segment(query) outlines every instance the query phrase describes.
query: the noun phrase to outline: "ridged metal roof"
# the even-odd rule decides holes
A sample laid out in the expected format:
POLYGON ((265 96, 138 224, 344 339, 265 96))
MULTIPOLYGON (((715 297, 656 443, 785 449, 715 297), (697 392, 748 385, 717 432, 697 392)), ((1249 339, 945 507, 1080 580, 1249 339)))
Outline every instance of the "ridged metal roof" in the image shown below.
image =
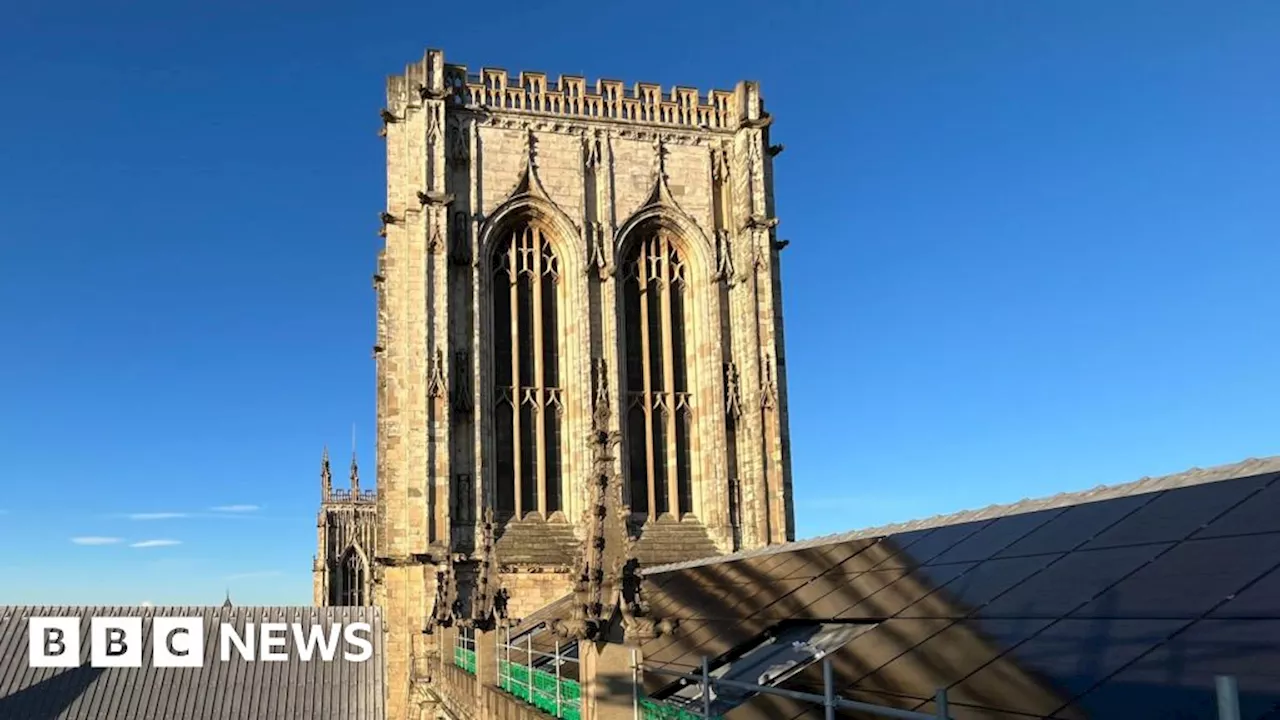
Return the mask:
POLYGON ((384 666, 381 615, 375 607, 148 607, 126 606, 0 606, 0 718, 7 720, 275 720, 384 720, 384 666), (332 661, 301 662, 289 641, 288 661, 246 661, 233 651, 229 662, 219 660, 218 626, 230 622, 242 636, 247 623, 273 622, 317 624, 328 630, 333 624, 370 623, 373 655, 365 662, 343 660, 343 643, 332 661), (90 668, 89 618, 94 617, 143 617, 142 668, 90 668), (152 665, 150 617, 200 617, 205 627, 204 665, 198 668, 157 668, 152 665), (79 617, 81 628, 81 666, 74 668, 32 668, 28 661, 28 620, 32 617, 79 617))

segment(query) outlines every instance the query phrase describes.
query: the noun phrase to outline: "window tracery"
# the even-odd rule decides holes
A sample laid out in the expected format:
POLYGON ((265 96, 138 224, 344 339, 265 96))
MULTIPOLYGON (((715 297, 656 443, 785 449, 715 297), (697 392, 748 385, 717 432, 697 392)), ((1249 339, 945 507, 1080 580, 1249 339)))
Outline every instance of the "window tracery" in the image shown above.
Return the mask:
POLYGON ((688 270, 672 236, 661 230, 644 235, 632 248, 623 266, 623 318, 625 330, 625 434, 631 510, 652 519, 667 513, 679 517, 692 512, 691 447, 693 412, 689 390, 687 332, 688 270))
POLYGON ((562 427, 564 403, 560 379, 559 296, 560 264, 548 237, 536 226, 526 225, 517 228, 496 248, 493 260, 493 298, 496 470, 496 508, 502 516, 521 518, 533 511, 544 517, 562 509, 562 427))

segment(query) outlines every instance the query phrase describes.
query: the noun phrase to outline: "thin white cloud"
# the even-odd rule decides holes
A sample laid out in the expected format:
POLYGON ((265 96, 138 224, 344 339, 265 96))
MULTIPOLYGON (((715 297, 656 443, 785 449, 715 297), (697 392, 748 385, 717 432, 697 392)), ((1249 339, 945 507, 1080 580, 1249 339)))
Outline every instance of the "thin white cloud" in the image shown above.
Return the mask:
POLYGON ((232 505, 217 506, 210 509, 214 511, 222 513, 238 513, 255 512, 259 510, 261 506, 248 504, 236 504, 232 505))
POLYGON ((97 546, 117 544, 123 541, 121 538, 96 536, 71 537, 71 542, 78 545, 91 546, 97 546))
POLYGON ((190 513, 180 512, 150 512, 146 513, 132 513, 127 515, 128 519, 143 521, 171 519, 185 518, 190 517, 190 513))
POLYGON ((181 544, 182 541, 166 539, 156 539, 154 540, 148 540, 132 543, 129 547, 138 548, 143 548, 162 547, 173 546, 181 544))
POLYGON ((224 580, 237 580, 261 578, 281 576, 282 572, 275 570, 269 570, 267 571, 259 571, 240 573, 225 576, 224 580))
POLYGON ((146 608, 154 607, 154 603, 150 601, 143 601, 138 605, 141 607, 148 607, 146 608))

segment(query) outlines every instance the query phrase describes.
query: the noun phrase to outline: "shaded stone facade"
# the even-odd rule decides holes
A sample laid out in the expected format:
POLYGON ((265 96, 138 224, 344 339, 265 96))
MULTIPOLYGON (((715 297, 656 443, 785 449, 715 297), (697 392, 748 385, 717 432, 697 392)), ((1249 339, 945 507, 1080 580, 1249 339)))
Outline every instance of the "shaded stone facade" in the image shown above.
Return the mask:
POLYGON ((327 448, 321 461, 321 507, 317 517, 317 553, 313 558, 313 605, 318 606, 360 606, 372 604, 373 559, 376 555, 377 529, 376 491, 361 489, 357 461, 353 451, 347 489, 334 488, 327 448))
MULTIPOLYGON (((644 564, 675 562, 793 540, 785 361, 773 193, 769 120, 755 82, 712 93, 602 80, 590 87, 585 79, 483 69, 476 75, 432 52, 389 81, 383 133, 387 148, 387 195, 376 274, 377 479, 375 540, 359 545, 370 556, 373 599, 386 617, 389 717, 408 717, 438 646, 427 634, 440 618, 482 624, 496 616, 519 618, 573 591, 592 505, 593 431, 604 428, 622 440, 614 468, 623 488, 636 557, 644 564)), ((332 601, 350 531, 364 538, 367 503, 360 496, 343 506, 330 500, 322 514, 315 600, 332 601)))

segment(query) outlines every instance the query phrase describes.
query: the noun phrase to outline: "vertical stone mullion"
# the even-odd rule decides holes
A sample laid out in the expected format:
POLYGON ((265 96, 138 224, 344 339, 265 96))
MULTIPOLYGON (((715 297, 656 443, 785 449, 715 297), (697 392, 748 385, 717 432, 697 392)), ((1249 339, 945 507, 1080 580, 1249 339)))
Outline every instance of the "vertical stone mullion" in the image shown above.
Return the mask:
POLYGON ((509 258, 509 278, 511 285, 510 297, 511 373, 511 388, 513 460, 512 479, 514 496, 513 500, 514 516, 517 520, 523 517, 522 438, 521 415, 522 397, 520 377, 520 360, 521 326, 519 317, 520 269, 521 237, 518 230, 511 234, 509 258))
POLYGON ((653 419, 653 395, 649 327, 650 304, 652 293, 649 284, 649 264, 648 260, 651 249, 648 238, 640 241, 637 257, 637 284, 639 292, 641 343, 643 386, 643 404, 645 419, 646 476, 648 499, 648 515, 650 520, 657 518, 656 487, 656 480, 654 472, 654 459, 655 455, 653 419))
POLYGON ((675 424, 678 420, 676 410, 675 387, 675 363, 672 326, 672 286, 673 280, 671 268, 675 253, 669 238, 664 234, 657 237, 656 242, 660 256, 660 274, 658 282, 660 296, 659 307, 661 326, 663 356, 661 360, 664 367, 663 382, 665 433, 666 447, 660 450, 666 454, 666 476, 668 504, 668 511, 679 520, 680 514, 678 484, 678 453, 675 424))
POLYGON ((546 397, 543 351, 544 335, 542 296, 543 271, 542 262, 542 249, 543 237, 540 231, 530 227, 528 231, 532 247, 532 276, 530 286, 532 296, 531 329, 533 348, 534 409, 535 427, 534 445, 536 464, 534 477, 537 511, 541 517, 547 518, 545 417, 546 397))

